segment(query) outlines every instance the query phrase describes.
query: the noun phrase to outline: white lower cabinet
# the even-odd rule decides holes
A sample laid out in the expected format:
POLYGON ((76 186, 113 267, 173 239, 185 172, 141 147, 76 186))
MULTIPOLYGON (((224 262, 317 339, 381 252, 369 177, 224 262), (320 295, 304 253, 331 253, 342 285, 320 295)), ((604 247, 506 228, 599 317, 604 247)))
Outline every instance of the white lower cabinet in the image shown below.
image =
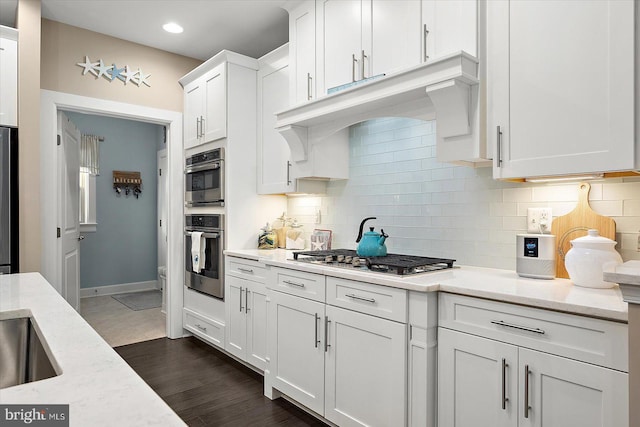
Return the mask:
POLYGON ((183 328, 203 340, 220 348, 224 348, 225 340, 225 304, 222 300, 205 295, 185 287, 184 292, 183 323, 183 328))
POLYGON ((269 356, 265 383, 339 426, 406 426, 407 398, 407 324, 402 323, 330 305, 317 301, 269 289, 269 316, 268 320, 269 356))
MULTIPOLYGON (((534 348, 552 344, 568 327, 579 340, 582 334, 595 333, 601 337, 583 342, 583 347, 578 351, 600 355, 614 351, 611 343, 617 342, 620 351, 626 352, 625 338, 620 334, 627 326, 610 322, 479 300, 476 305, 472 297, 440 296, 440 325, 460 325, 460 331, 442 327, 438 328, 438 427, 508 427, 562 427, 569 426, 592 427, 628 427, 628 374, 623 371, 537 350, 534 348), (468 331, 484 329, 496 339, 473 335, 468 331), (524 340, 530 341, 533 348, 523 348, 524 340), (510 311, 512 317, 507 321, 502 320, 510 311), (516 318, 515 312, 524 313, 516 318), (560 323, 561 316, 565 322, 560 323)), ((604 357, 605 363, 624 369, 625 363, 604 357)), ((570 352, 580 346, 558 347, 558 353, 570 352)))
POLYGON ((225 350, 230 353, 261 370, 265 369, 266 363, 267 296, 264 284, 227 275, 225 283, 226 315, 226 329, 225 350))

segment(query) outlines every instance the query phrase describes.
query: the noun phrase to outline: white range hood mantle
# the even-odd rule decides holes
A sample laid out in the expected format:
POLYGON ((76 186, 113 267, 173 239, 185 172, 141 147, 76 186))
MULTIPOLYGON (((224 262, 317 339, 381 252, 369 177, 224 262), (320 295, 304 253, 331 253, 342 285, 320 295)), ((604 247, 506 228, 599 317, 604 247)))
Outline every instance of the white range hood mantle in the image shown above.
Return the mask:
POLYGON ((305 161, 308 157, 310 144, 321 143, 323 139, 348 126, 370 119, 382 117, 407 117, 425 120, 437 119, 437 135, 439 139, 469 134, 471 130, 472 100, 472 87, 478 84, 478 59, 464 52, 459 52, 379 79, 370 81, 318 99, 304 103, 276 114, 276 129, 282 134, 289 144, 293 161, 305 161))

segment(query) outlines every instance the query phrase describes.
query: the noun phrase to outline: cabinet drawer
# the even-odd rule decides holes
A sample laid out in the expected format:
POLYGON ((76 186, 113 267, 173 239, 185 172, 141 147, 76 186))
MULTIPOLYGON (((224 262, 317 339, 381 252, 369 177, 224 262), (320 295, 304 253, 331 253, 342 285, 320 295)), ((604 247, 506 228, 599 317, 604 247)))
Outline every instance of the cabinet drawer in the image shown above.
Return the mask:
POLYGON ((290 269, 276 268, 272 268, 269 274, 269 278, 267 282, 267 287, 278 291, 307 298, 321 302, 325 302, 326 295, 325 286, 325 275, 310 273, 290 269))
POLYGON ((407 322, 407 290, 331 277, 327 277, 327 303, 336 306, 404 323, 407 322))
POLYGON ((264 283, 266 276, 266 269, 264 265, 256 261, 234 257, 227 257, 227 266, 226 273, 235 276, 262 283, 264 283))
POLYGON ((473 334, 578 360, 628 372, 628 328, 626 324, 512 304, 457 295, 441 293, 439 303, 439 326, 473 334))
POLYGON ((211 319, 209 319, 191 310, 184 308, 183 311, 183 328, 191 332, 195 335, 221 348, 224 348, 224 337, 225 327, 224 323, 211 319))

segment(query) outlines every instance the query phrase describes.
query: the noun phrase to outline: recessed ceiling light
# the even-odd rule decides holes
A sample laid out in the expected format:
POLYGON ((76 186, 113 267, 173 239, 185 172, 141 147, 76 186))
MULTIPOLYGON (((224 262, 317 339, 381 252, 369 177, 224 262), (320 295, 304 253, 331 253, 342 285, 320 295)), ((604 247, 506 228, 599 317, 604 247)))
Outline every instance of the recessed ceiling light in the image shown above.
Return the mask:
POLYGON ((183 32, 184 31, 182 27, 175 23, 171 22, 164 25, 163 24, 163 29, 168 32, 178 34, 183 32))

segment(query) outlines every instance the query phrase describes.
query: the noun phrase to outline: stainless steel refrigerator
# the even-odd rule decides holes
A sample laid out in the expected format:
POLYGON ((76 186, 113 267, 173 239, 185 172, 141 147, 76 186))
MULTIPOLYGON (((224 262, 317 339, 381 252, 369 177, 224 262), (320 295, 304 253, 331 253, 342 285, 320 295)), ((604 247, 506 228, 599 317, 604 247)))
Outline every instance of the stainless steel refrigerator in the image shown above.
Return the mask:
POLYGON ((16 128, 0 127, 0 274, 18 273, 18 200, 17 196, 18 182, 18 133, 16 128))

